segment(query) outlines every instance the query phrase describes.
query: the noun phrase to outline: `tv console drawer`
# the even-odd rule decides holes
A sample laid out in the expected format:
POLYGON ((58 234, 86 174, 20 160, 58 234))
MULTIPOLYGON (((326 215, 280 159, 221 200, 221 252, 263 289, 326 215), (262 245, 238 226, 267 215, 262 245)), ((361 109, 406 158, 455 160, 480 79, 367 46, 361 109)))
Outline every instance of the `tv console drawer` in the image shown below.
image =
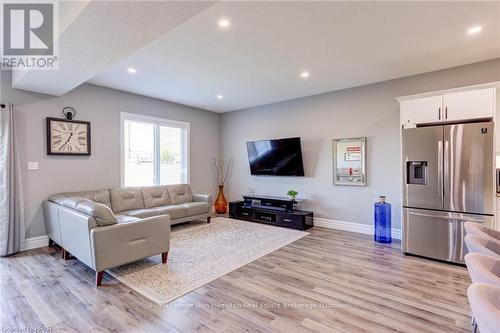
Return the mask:
POLYGON ((250 209, 248 209, 240 208, 237 213, 236 215, 237 217, 238 218, 246 220, 253 220, 254 218, 254 211, 250 209))
POLYGON ((287 215, 280 215, 277 220, 277 225, 296 229, 302 229, 303 227, 303 217, 301 216, 287 215))
POLYGON ((276 214, 264 212, 255 211, 255 218, 256 220, 271 224, 275 224, 276 222, 277 217, 276 214))

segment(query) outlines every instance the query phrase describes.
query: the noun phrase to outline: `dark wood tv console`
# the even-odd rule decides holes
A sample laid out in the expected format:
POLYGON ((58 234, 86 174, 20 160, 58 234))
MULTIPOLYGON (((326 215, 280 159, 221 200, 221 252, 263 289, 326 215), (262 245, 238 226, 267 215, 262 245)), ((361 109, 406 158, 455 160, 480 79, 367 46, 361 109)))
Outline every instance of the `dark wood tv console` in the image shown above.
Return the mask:
POLYGON ((249 221, 262 223, 302 230, 306 230, 313 226, 313 212, 294 209, 296 205, 305 200, 297 199, 293 200, 288 198, 268 196, 248 195, 243 195, 244 200, 234 201, 229 203, 229 217, 249 221))

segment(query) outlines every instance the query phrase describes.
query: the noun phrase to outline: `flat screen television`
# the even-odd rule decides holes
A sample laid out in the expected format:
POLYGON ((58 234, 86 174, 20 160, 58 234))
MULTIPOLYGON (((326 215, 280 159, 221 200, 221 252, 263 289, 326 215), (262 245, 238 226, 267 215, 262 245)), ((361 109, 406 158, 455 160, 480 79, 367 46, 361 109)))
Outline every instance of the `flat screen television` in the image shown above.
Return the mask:
POLYGON ((278 139, 255 141, 247 142, 247 148, 250 166, 251 174, 256 175, 289 176, 304 176, 304 171, 300 137, 278 139))

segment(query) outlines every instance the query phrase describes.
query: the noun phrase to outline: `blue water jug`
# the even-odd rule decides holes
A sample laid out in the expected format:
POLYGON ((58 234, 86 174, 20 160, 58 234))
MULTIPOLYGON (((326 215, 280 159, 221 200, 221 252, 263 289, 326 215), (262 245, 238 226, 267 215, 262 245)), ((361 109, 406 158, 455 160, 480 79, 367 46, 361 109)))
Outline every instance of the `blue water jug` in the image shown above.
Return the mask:
POLYGON ((374 241, 381 243, 392 243, 391 232, 391 204, 385 202, 386 196, 379 196, 380 201, 374 204, 374 224, 375 222, 374 231, 374 241))

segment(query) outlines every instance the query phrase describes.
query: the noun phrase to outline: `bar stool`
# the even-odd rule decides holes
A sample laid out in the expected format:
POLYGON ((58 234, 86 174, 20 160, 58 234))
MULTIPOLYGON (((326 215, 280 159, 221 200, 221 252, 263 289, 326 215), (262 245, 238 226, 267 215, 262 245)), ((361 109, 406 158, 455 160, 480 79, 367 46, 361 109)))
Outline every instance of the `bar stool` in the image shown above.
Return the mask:
POLYGON ((466 222, 464 225, 465 230, 467 235, 474 235, 486 237, 491 237, 498 241, 500 241, 500 231, 495 230, 487 227, 478 223, 470 222, 466 222))
POLYGON ((472 313, 475 319, 474 328, 474 332, 479 328, 481 333, 498 333, 500 328, 500 287, 487 284, 475 283, 468 287, 467 291, 469 302, 471 306, 472 313))
POLYGON ((480 253, 496 257, 500 257, 500 241, 495 240, 493 237, 488 237, 488 238, 475 235, 465 235, 465 242, 469 253, 480 253))
POLYGON ((484 283, 494 285, 500 287, 500 257, 498 258, 492 256, 479 253, 468 253, 465 257, 465 262, 470 276, 473 283, 484 283))

